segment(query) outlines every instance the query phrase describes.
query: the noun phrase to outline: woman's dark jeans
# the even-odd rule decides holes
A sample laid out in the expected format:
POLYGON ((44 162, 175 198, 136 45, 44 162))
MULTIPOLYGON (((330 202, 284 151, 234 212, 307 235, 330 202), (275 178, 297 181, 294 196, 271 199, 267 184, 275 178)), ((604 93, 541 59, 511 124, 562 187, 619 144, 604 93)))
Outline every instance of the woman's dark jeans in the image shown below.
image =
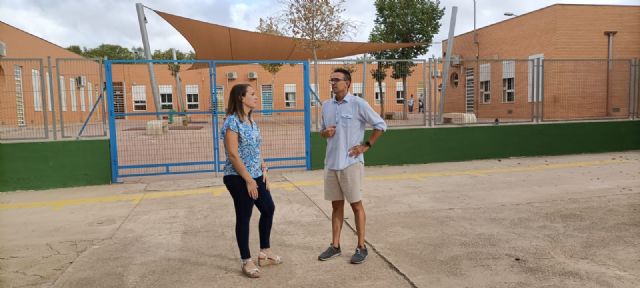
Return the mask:
POLYGON ((255 200, 249 197, 246 183, 242 177, 237 175, 228 175, 223 177, 223 182, 233 198, 235 210, 236 218, 235 232, 237 241, 242 259, 250 259, 251 257, 249 246, 249 226, 254 204, 261 213, 259 221, 259 228, 260 248, 265 249, 270 248, 270 236, 275 209, 275 205, 269 191, 267 191, 266 186, 262 176, 253 179, 258 183, 258 198, 255 200))

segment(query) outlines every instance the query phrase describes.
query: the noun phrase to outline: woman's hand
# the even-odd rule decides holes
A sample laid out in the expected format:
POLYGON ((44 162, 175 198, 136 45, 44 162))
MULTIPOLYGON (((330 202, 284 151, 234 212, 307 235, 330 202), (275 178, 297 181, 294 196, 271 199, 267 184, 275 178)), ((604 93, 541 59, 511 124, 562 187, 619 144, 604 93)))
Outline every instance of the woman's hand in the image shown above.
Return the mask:
POLYGON ((268 168, 264 162, 262 162, 263 181, 264 182, 266 186, 266 190, 270 192, 270 181, 268 181, 268 168))
POLYGON ((248 180, 250 181, 246 181, 246 182, 248 193, 250 197, 251 198, 255 200, 258 198, 258 190, 257 188, 258 186, 255 180, 253 179, 248 180))

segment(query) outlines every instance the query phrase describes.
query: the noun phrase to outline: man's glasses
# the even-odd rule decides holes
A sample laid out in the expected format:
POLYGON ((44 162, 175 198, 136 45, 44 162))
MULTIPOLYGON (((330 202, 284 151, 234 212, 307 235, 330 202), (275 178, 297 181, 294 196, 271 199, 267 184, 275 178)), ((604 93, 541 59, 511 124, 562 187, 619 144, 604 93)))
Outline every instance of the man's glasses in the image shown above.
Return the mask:
POLYGON ((329 83, 333 83, 331 84, 337 83, 341 81, 347 81, 344 79, 334 78, 330 78, 332 79, 329 79, 329 83))

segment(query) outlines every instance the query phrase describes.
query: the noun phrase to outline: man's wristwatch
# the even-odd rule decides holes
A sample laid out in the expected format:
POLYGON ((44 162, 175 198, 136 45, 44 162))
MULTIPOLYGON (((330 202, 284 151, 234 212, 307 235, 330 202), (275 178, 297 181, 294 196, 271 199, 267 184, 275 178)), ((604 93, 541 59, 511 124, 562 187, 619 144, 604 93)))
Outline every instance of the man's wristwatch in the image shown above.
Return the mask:
POLYGON ((371 148, 372 146, 370 142, 368 141, 367 141, 362 145, 368 146, 366 147, 371 148))

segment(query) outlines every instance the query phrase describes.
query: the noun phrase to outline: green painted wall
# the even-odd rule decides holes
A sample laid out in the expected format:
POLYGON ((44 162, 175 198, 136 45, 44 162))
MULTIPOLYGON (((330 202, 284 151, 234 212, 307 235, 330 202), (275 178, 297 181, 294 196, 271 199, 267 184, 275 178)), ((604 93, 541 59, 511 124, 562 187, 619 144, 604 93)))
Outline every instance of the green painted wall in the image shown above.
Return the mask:
POLYGON ((75 141, 38 142, 0 144, 0 192, 20 190, 34 190, 78 186, 104 184, 110 183, 111 178, 109 140, 83 140, 75 141))
MULTIPOLYGON (((373 148, 366 153, 365 158, 366 165, 394 165, 457 161, 525 156, 555 155, 633 150, 640 149, 640 121, 623 121, 619 122, 558 123, 534 125, 509 125, 435 128, 397 129, 386 131, 373 148)), ((326 141, 320 137, 320 133, 312 133, 312 169, 322 169, 325 153, 326 141)))

